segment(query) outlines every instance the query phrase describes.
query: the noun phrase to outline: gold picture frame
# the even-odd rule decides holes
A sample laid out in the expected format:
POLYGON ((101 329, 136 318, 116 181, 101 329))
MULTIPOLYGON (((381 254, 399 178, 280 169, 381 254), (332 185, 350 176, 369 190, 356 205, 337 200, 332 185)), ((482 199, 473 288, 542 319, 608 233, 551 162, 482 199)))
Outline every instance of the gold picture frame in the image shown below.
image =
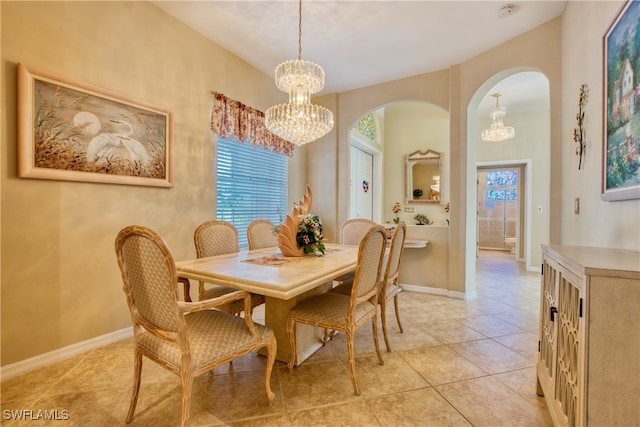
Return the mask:
POLYGON ((137 101, 95 86, 66 80, 50 73, 18 64, 18 177, 27 178, 163 187, 173 187, 173 122, 172 113, 141 101, 137 101))

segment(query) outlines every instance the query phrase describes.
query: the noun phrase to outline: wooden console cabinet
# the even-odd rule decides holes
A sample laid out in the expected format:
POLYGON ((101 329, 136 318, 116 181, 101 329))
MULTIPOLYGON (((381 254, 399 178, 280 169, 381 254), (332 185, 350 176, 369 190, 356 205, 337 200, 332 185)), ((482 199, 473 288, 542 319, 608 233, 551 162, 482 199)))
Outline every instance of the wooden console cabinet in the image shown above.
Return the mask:
POLYGON ((640 253, 626 250, 587 247, 543 245, 542 278, 540 314, 539 349, 537 365, 537 389, 539 395, 544 395, 555 426, 640 426, 640 253))

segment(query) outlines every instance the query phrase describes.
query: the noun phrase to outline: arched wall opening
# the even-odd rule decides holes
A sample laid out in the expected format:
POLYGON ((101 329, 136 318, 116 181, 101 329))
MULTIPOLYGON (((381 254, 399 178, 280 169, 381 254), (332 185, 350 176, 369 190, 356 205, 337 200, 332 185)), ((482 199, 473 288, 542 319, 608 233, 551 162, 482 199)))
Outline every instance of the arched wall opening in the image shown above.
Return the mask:
POLYGON ((520 165, 524 173, 521 179, 525 179, 523 190, 522 233, 518 236, 525 241, 522 247, 521 260, 525 262, 527 270, 538 271, 541 259, 540 244, 549 243, 551 183, 550 177, 551 159, 550 100, 549 79, 537 70, 517 68, 502 71, 489 78, 477 89, 467 107, 467 159, 466 202, 467 216, 465 225, 466 229, 466 248, 465 255, 467 294, 476 290, 470 288, 470 284, 475 288, 475 269, 477 250, 477 216, 478 208, 476 172, 478 167, 485 168, 493 166, 520 165), (489 96, 495 92, 510 91, 508 98, 502 95, 500 105, 507 107, 507 113, 504 119, 505 125, 514 126, 516 134, 513 139, 500 142, 486 142, 481 140, 480 135, 482 130, 490 125, 490 120, 486 117, 487 107, 482 114, 482 101, 489 98, 494 106, 495 100, 489 96), (503 97, 511 100, 511 109, 503 97))
MULTIPOLYGON (((424 151, 431 150, 442 153, 442 171, 443 191, 439 205, 412 205, 409 211, 405 209, 399 214, 399 219, 409 224, 414 224, 414 216, 419 213, 425 214, 437 225, 448 225, 448 215, 444 208, 450 198, 448 184, 449 179, 450 143, 450 123, 449 112, 437 105, 426 101, 399 100, 382 105, 362 115, 348 126, 349 147, 355 146, 369 153, 380 161, 379 175, 375 176, 377 186, 370 189, 375 197, 376 188, 380 190, 379 206, 375 206, 373 219, 381 223, 390 223, 393 218, 392 206, 397 202, 406 207, 405 192, 405 156, 418 150, 424 151), (380 137, 378 142, 369 141, 353 130, 360 119, 374 113, 379 123, 380 137)), ((360 191, 360 180, 354 183, 350 177, 350 190, 360 191)), ((349 217, 353 217, 353 197, 350 197, 349 208, 349 217)), ((351 174, 353 152, 350 149, 348 165, 351 174)))

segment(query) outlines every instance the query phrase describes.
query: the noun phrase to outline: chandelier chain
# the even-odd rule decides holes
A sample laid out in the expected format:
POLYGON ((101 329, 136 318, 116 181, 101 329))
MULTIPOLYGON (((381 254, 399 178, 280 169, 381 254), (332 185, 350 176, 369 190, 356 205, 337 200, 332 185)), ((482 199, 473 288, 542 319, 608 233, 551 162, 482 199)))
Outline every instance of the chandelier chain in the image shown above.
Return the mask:
POLYGON ((302 0, 299 0, 299 10, 298 19, 299 23, 298 28, 298 60, 300 61, 302 58, 301 51, 302 53, 302 0))

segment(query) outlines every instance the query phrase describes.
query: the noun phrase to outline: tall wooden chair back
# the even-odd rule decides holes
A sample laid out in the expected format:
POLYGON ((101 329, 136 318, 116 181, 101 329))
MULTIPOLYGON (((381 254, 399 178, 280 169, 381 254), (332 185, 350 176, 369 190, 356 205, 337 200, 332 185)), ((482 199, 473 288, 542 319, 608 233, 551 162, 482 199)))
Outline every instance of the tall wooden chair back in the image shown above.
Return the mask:
POLYGON ((276 340, 272 331, 260 325, 254 324, 249 315, 242 318, 215 309, 238 300, 249 310, 251 298, 247 292, 237 291, 203 302, 182 302, 178 300, 178 285, 175 262, 164 240, 155 232, 145 227, 131 226, 120 230, 115 241, 115 252, 132 321, 134 334, 134 382, 131 400, 126 422, 132 422, 140 388, 143 355, 180 377, 182 392, 182 405, 181 426, 188 426, 193 379, 198 376, 238 357, 266 346, 268 358, 265 376, 265 387, 268 403, 272 403, 275 396, 270 387, 270 378, 276 354, 276 340))
MULTIPOLYGON (((238 232, 235 226, 229 222, 218 220, 210 220, 199 225, 194 232, 194 241, 196 249, 196 256, 199 258, 222 255, 239 252, 239 243, 238 232)), ((205 282, 199 281, 199 301, 215 298, 234 291, 235 289, 215 284, 206 288, 205 282)), ((238 314, 244 310, 244 306, 238 302, 234 302, 220 309, 233 314, 238 314)), ((264 303, 265 299, 263 295, 251 294, 251 310, 249 314, 252 314, 254 308, 264 303)))
POLYGON ((300 302, 289 311, 286 324, 292 357, 288 364, 290 373, 296 361, 296 347, 294 327, 297 322, 332 330, 345 332, 347 339, 347 346, 351 378, 355 395, 360 393, 356 375, 355 356, 355 332, 367 323, 372 320, 373 336, 377 356, 380 364, 384 363, 379 349, 377 321, 377 308, 381 282, 381 275, 387 240, 386 232, 382 226, 376 225, 369 229, 360 242, 357 263, 351 291, 349 296, 329 292, 310 297, 300 302))
POLYGON ((273 247, 277 247, 278 245, 277 235, 274 224, 270 221, 263 219, 258 219, 249 224, 247 231, 247 236, 250 250, 273 247))
POLYGON ((377 224, 375 221, 364 218, 352 218, 347 220, 341 225, 340 232, 340 243, 347 245, 359 245, 359 244, 363 237, 369 229, 377 224))
POLYGON ((401 290, 398 281, 402 257, 404 252, 404 245, 406 238, 406 225, 402 223, 396 226, 393 233, 380 293, 379 299, 379 303, 381 307, 381 315, 383 334, 387 351, 391 351, 386 325, 386 310, 387 304, 392 298, 394 301, 395 313, 398 326, 402 334, 403 330, 400 319, 398 296, 401 290))

